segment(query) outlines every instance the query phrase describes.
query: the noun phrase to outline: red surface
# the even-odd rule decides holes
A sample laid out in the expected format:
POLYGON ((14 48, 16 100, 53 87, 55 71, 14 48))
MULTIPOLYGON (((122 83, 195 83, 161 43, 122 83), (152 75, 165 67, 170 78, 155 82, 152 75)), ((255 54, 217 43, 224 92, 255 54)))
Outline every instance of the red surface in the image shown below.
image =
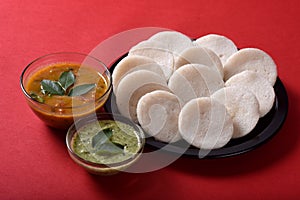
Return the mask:
POLYGON ((297 0, 267 0, 243 1, 239 0, 221 1, 181 1, 177 0, 163 1, 148 1, 144 0, 134 1, 105 1, 99 0, 77 1, 66 0, 28 1, 13 0, 0 2, 0 82, 2 97, 0 101, 0 199, 89 199, 142 198, 151 199, 155 197, 164 198, 229 199, 295 199, 300 196, 300 156, 299 101, 300 95, 299 84, 300 64, 299 43, 300 8, 297 0), (183 158, 163 169, 154 172, 139 174, 122 173, 114 176, 106 177, 92 176, 74 163, 68 156, 65 144, 64 133, 55 132, 44 125, 27 106, 19 85, 19 77, 23 68, 32 60, 44 54, 60 51, 74 51, 88 53, 102 41, 113 35, 126 30, 146 26, 163 27, 178 30, 192 37, 197 37, 209 33, 218 33, 231 37, 239 47, 258 47, 269 53, 278 65, 278 73, 286 88, 289 96, 289 111, 287 119, 280 132, 270 141, 256 150, 237 157, 213 160, 202 160, 183 158))

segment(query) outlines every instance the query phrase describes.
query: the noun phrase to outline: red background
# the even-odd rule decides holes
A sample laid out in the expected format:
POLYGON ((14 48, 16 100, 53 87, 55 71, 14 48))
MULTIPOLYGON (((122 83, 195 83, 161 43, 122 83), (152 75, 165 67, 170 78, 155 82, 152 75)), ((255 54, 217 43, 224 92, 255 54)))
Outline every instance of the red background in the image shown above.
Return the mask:
POLYGON ((300 64, 299 43, 300 8, 297 0, 259 0, 243 1, 239 0, 217 1, 197 0, 193 1, 165 0, 114 1, 92 0, 79 1, 73 0, 30 0, 1 0, 0 5, 0 83, 1 90, 0 107, 0 199, 90 199, 143 198, 147 199, 162 198, 233 199, 295 199, 300 196, 300 154, 299 103, 300 93, 299 86, 300 64), (64 133, 58 133, 45 126, 32 112, 27 106, 19 85, 19 77, 24 67, 35 58, 48 53, 60 51, 72 51, 88 53, 102 41, 120 32, 130 29, 148 26, 171 28, 184 33, 191 37, 197 37, 210 33, 218 33, 229 37, 240 47, 258 47, 269 53, 278 65, 278 73, 286 88, 289 96, 289 111, 287 119, 281 130, 271 141, 251 152, 231 158, 212 160, 202 160, 182 158, 166 168, 154 172, 139 174, 121 173, 115 176, 105 177, 92 176, 78 166, 69 158, 65 144, 64 133))

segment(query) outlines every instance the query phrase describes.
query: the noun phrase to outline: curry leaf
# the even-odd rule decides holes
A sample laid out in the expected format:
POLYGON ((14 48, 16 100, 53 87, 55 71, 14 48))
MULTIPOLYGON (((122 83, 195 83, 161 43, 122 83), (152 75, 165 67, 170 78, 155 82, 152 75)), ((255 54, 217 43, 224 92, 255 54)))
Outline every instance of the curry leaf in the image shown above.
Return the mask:
POLYGON ((77 86, 73 88, 72 88, 68 95, 71 96, 79 96, 85 94, 97 86, 94 84, 84 84, 82 85, 77 86))
POLYGON ((124 149, 119 147, 120 146, 118 146, 111 142, 109 142, 102 144, 97 150, 97 154, 105 154, 109 155, 114 154, 119 154, 124 152, 124 149))
POLYGON ((111 141, 113 133, 112 129, 111 128, 107 128, 98 132, 92 139, 92 147, 96 149, 97 153, 97 154, 108 155, 124 153, 124 145, 117 143, 111 141))
POLYGON ((58 82, 49 80, 42 80, 41 83, 41 87, 43 92, 44 90, 44 93, 48 93, 54 95, 64 95, 64 91, 63 89, 58 82))
POLYGON ((118 147, 124 150, 124 148, 126 145, 121 144, 117 142, 112 141, 113 144, 118 147))
POLYGON ((73 83, 74 85, 75 79, 75 77, 73 73, 71 72, 73 71, 66 71, 64 72, 60 75, 59 80, 58 80, 61 86, 64 90, 65 92, 73 83))
POLYGON ((40 96, 33 92, 30 93, 31 98, 32 98, 41 103, 44 103, 44 99, 40 96))
POLYGON ((92 142, 92 147, 95 148, 97 146, 99 146, 109 141, 112 135, 112 129, 108 128, 103 130, 102 130, 98 132, 94 137, 93 135, 92 142))

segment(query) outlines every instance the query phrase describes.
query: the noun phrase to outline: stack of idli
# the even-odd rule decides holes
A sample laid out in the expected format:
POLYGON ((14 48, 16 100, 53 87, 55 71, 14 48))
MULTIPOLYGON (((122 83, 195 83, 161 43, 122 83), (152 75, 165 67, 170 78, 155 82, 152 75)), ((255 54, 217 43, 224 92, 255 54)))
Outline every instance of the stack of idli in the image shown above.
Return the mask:
POLYGON ((119 113, 139 124, 149 135, 162 142, 171 143, 184 140, 195 147, 209 150, 223 147, 232 139, 243 137, 248 134, 254 129, 260 118, 265 116, 272 109, 275 99, 274 85, 277 78, 277 67, 272 58, 265 52, 256 48, 244 48, 239 50, 233 41, 223 35, 209 34, 193 40, 182 33, 174 31, 164 31, 155 34, 148 39, 137 44, 131 48, 127 56, 116 65, 112 75, 114 93, 116 97, 116 103, 119 113))

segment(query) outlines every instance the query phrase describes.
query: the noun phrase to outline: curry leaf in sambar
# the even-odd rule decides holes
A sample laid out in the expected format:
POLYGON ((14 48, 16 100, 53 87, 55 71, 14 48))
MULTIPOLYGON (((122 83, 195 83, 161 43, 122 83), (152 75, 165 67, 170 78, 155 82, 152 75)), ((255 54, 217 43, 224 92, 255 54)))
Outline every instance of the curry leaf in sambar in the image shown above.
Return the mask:
POLYGON ((80 96, 87 93, 91 90, 95 88, 97 86, 94 84, 82 84, 84 85, 79 85, 71 89, 71 90, 68 95, 71 96, 80 96))
POLYGON ((32 98, 41 103, 44 103, 44 99, 40 96, 33 92, 30 93, 31 98, 32 98))
POLYGON ((58 82, 49 80, 42 80, 41 83, 42 90, 46 93, 47 93, 54 95, 64 95, 64 91, 63 89, 58 82))
POLYGON ((59 80, 58 80, 61 86, 64 90, 65 91, 72 85, 73 85, 75 81, 75 77, 73 73, 71 72, 73 71, 66 71, 64 72, 60 75, 59 80))

